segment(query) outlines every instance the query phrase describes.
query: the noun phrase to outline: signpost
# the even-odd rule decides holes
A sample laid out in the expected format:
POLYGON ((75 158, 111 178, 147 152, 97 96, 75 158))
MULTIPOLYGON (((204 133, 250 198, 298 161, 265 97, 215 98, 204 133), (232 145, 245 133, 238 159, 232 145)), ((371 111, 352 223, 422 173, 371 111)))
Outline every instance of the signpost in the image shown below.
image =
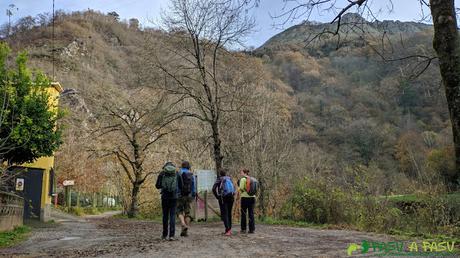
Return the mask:
MULTIPOLYGON (((216 180, 217 176, 214 170, 195 170, 195 173, 197 177, 197 192, 198 192, 197 196, 198 202, 199 202, 203 203, 204 215, 204 220, 207 221, 208 219, 208 209, 212 209, 210 210, 217 214, 218 214, 216 210, 210 205, 209 201, 208 194, 212 192, 212 188, 216 180), (199 193, 203 193, 203 198, 199 197, 199 193)), ((196 205, 199 209, 202 205, 196 205)), ((196 213, 195 216, 196 218, 196 213)))
POLYGON ((16 188, 15 186, 16 191, 23 191, 24 189, 24 178, 17 178, 16 181, 16 188))
POLYGON ((211 170, 195 170, 195 174, 197 175, 197 191, 200 192, 207 191, 211 191, 214 183, 215 182, 217 177, 215 171, 211 170))
POLYGON ((66 186, 64 187, 68 186, 72 186, 76 183, 75 182, 74 180, 64 180, 63 182, 63 186, 66 186))
POLYGON ((75 183, 75 181, 73 180, 64 180, 63 183, 64 188, 65 188, 66 205, 69 209, 71 206, 71 185, 72 187, 75 183))

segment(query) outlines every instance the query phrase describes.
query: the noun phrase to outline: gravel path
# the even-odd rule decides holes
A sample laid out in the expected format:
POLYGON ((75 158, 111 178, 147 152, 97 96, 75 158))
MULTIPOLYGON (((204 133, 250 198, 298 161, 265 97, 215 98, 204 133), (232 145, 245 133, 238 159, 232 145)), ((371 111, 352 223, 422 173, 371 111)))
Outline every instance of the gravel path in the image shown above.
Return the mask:
POLYGON ((256 235, 244 235, 238 234, 235 227, 235 235, 231 237, 222 236, 223 226, 219 223, 195 224, 190 230, 190 236, 172 242, 160 240, 161 225, 155 222, 109 218, 99 216, 75 220, 63 220, 58 226, 35 229, 28 240, 16 247, 0 250, 0 255, 10 257, 347 257, 346 250, 350 243, 360 243, 363 239, 379 241, 389 241, 390 237, 374 234, 341 230, 324 230, 278 226, 257 225, 256 235))

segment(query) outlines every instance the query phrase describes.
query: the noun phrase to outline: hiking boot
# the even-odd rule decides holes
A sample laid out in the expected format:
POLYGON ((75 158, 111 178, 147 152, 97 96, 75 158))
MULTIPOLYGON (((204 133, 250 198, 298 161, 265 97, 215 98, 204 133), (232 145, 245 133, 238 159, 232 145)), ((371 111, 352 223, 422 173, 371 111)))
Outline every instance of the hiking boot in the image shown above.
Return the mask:
POLYGON ((189 236, 188 235, 188 228, 186 227, 187 228, 183 228, 181 233, 180 236, 185 237, 189 236))
POLYGON ((228 236, 232 236, 232 232, 233 231, 229 230, 223 235, 228 236))
POLYGON ((247 233, 252 234, 256 233, 254 232, 256 231, 250 231, 247 233))

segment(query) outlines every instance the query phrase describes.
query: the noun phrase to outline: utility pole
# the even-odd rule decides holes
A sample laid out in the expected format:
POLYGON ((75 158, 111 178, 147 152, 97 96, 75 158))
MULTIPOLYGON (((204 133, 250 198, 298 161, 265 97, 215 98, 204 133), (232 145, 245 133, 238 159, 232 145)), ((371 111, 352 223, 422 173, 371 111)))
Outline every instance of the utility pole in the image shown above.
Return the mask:
MULTIPOLYGON (((10 4, 8 7, 7 11, 6 9, 6 14, 8 17, 8 29, 7 36, 8 38, 11 33, 11 17, 13 14, 13 10, 15 9, 15 5, 14 4, 10 4)), ((16 12, 18 9, 19 8, 16 8, 16 12)))

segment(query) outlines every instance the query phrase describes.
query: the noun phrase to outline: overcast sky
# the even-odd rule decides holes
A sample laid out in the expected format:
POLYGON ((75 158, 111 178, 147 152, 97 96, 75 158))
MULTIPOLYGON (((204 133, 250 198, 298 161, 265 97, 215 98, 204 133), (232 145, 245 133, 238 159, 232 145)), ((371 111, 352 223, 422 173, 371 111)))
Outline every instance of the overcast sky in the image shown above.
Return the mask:
MULTIPOLYGON (((90 9, 98 10, 103 12, 116 11, 123 19, 138 18, 144 26, 152 26, 151 21, 159 21, 159 16, 162 10, 167 9, 169 0, 55 0, 55 6, 56 10, 72 11, 90 9)), ((258 47, 271 37, 279 32, 283 29, 274 25, 279 24, 282 20, 273 20, 271 16, 279 14, 282 12, 284 5, 283 0, 261 0, 260 6, 252 11, 257 23, 256 32, 251 35, 246 41, 247 46, 253 46, 258 47)), ((421 17, 421 12, 419 0, 393 0, 393 9, 388 5, 390 0, 369 0, 374 10, 377 11, 379 19, 410 21, 418 21, 421 17)), ((52 0, 0 0, 0 13, 4 13, 0 17, 0 23, 4 23, 8 21, 6 14, 6 10, 10 4, 14 4, 18 10, 14 9, 12 20, 16 20, 21 17, 29 15, 35 16, 40 13, 48 12, 52 13, 52 0)), ((334 13, 318 12, 314 12, 310 18, 310 20, 325 22, 330 21, 334 13)), ((336 0, 339 8, 344 6, 349 2, 346 0, 336 0)), ((301 21, 301 19, 283 26, 285 28, 301 21)), ((458 6, 460 6, 460 0, 456 0, 458 6)))

